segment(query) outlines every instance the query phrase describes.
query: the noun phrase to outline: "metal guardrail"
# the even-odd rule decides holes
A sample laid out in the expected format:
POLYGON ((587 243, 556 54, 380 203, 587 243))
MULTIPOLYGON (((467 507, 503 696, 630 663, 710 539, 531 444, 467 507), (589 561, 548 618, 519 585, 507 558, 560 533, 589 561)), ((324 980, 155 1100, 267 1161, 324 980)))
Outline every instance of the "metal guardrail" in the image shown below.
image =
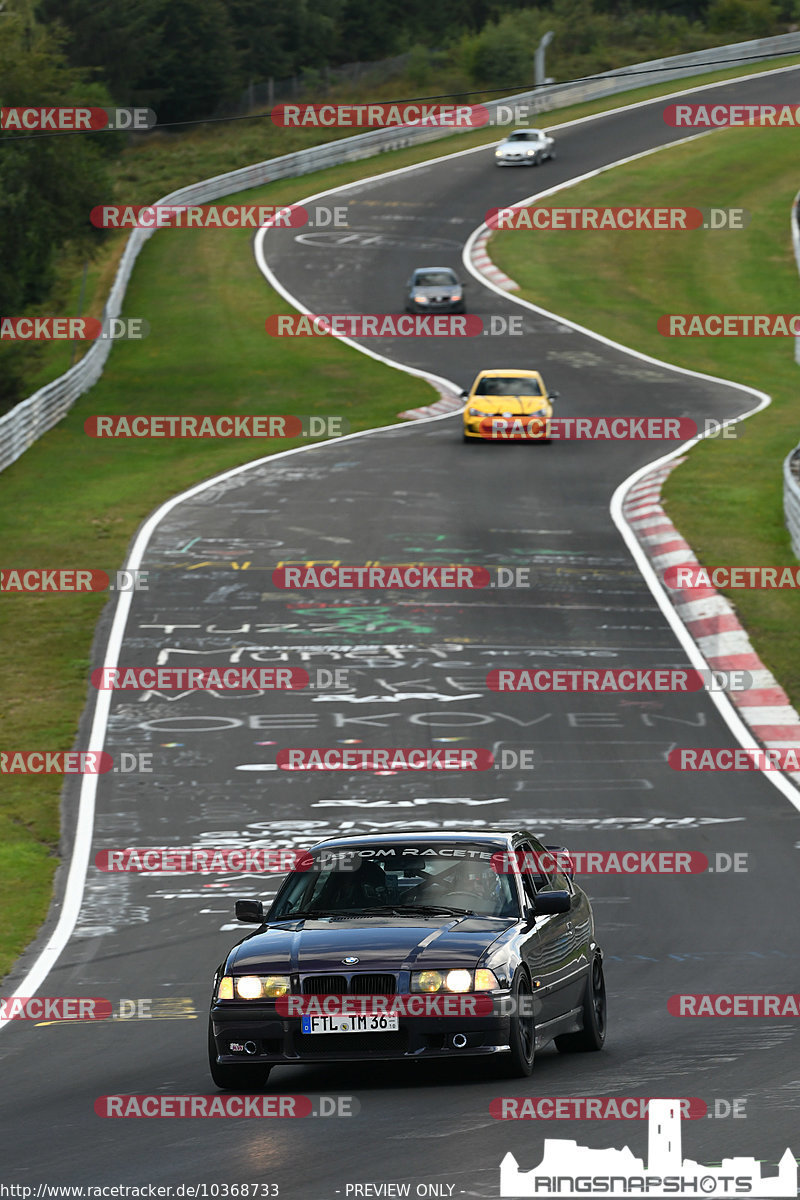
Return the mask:
MULTIPOLYGON (((643 62, 574 83, 556 84, 486 103, 492 117, 499 106, 526 104, 531 115, 661 82, 679 79, 706 71, 710 62, 719 67, 752 56, 800 52, 800 31, 643 62)), ((331 166, 366 158, 383 152, 448 136, 453 132, 446 128, 402 128, 374 130, 272 159, 211 178, 177 190, 153 203, 161 205, 204 204, 282 178, 297 177, 331 166)), ((64 418, 78 397, 90 389, 101 375, 113 343, 111 339, 98 339, 75 366, 0 417, 0 472, 19 458, 38 438, 64 418)), ((129 238, 103 313, 103 332, 110 320, 120 316, 127 286, 138 254, 155 229, 133 229, 129 238)))
MULTIPOLYGON (((783 464, 783 498, 785 521, 790 535, 793 551, 796 557, 800 558, 800 445, 788 454, 783 464)), ((793 200, 791 212, 791 237, 798 273, 800 273, 800 209, 800 191, 793 200)), ((795 336, 795 361, 800 365, 800 335, 795 336)))

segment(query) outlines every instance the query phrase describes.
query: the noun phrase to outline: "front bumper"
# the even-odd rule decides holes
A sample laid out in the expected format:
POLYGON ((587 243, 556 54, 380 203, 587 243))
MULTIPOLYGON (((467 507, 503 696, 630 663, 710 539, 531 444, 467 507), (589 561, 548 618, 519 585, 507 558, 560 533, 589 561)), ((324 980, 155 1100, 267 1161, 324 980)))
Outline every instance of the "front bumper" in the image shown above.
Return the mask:
POLYGON ((214 1004, 211 1009, 211 1026, 219 1063, 223 1065, 272 1065, 373 1059, 401 1060, 490 1055, 506 1051, 510 1048, 510 1017, 502 1012, 502 997, 508 1003, 509 992, 495 994, 497 1015, 449 1017, 399 1017, 399 1031, 382 1033, 302 1034, 300 1017, 281 1017, 273 1006, 242 1004, 234 1001, 214 1004), (453 1037, 460 1034, 466 1038, 466 1045, 459 1049, 453 1045, 453 1037), (231 1051, 231 1043, 243 1046, 250 1042, 249 1050, 231 1051))
POLYGON ((465 312, 465 304, 464 300, 422 304, 417 303, 409 299, 407 303, 407 311, 414 313, 447 314, 461 314, 465 312))
MULTIPOLYGON (((534 442, 538 441, 547 442, 546 438, 503 437, 499 435, 495 438, 481 436, 481 422, 494 417, 502 419, 498 414, 488 414, 484 416, 463 416, 463 430, 464 436, 488 442, 497 441, 514 440, 534 442)), ((543 419, 539 414, 512 414, 511 420, 518 420, 524 422, 531 420, 539 421, 543 419)))

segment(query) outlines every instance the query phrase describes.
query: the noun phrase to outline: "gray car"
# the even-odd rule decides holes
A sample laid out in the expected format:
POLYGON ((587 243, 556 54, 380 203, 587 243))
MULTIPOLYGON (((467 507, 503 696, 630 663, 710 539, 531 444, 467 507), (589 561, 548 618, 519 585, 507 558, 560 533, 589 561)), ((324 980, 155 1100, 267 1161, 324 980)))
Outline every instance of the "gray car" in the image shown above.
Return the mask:
POLYGON ((450 267, 435 266, 416 269, 408 282, 405 303, 405 312, 465 313, 464 286, 450 267))

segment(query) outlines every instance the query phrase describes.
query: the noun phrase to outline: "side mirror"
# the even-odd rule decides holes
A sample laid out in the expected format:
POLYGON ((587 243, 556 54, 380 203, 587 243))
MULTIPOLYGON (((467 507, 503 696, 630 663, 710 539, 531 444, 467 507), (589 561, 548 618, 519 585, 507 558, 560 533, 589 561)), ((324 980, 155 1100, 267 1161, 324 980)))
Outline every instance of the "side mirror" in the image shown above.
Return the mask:
POLYGON ((460 393, 460 394, 462 398, 467 398, 469 394, 467 391, 463 390, 460 393))
POLYGON ((536 915, 552 915, 571 911, 571 898, 568 892, 563 891, 539 892, 535 898, 534 911, 536 915))
POLYGON ((240 899, 235 902, 235 915, 237 920, 251 924, 255 924, 260 925, 264 923, 264 915, 263 904, 261 900, 240 899))
POLYGON ((551 392, 548 397, 551 402, 557 398, 559 397, 560 393, 558 392, 551 392))

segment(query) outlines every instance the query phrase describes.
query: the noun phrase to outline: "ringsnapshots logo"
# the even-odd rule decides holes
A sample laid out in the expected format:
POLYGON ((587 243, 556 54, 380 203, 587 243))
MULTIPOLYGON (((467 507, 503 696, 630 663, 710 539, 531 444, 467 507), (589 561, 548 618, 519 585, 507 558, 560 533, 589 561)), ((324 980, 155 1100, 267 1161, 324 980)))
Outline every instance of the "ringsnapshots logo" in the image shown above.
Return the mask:
POLYGON ((649 1107, 648 1160, 636 1158, 626 1146, 623 1150, 600 1149, 578 1146, 573 1139, 545 1139, 541 1162, 530 1171, 521 1171, 514 1155, 507 1152, 500 1165, 500 1197, 537 1197, 541 1200, 599 1194, 612 1197, 635 1195, 653 1197, 713 1196, 717 1198, 743 1196, 773 1200, 797 1196, 798 1165, 791 1151, 787 1148, 774 1175, 764 1175, 760 1160, 753 1157, 722 1158, 721 1165, 710 1167, 682 1157, 682 1100, 652 1098, 649 1107))

